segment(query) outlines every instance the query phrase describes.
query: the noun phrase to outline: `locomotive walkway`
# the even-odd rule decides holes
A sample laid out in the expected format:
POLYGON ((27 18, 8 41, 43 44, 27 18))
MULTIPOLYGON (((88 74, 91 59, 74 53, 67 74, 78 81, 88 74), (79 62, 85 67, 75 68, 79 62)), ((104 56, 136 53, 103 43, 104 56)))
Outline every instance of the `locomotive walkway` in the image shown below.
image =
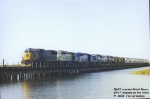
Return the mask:
POLYGON ((0 80, 10 80, 17 79, 15 80, 26 79, 30 79, 38 77, 43 77, 57 75, 65 75, 74 74, 90 72, 104 71, 109 70, 113 70, 129 68, 134 68, 148 66, 148 64, 136 63, 137 64, 131 63, 118 63, 120 64, 114 63, 107 63, 91 62, 81 62, 69 61, 65 62, 55 61, 50 61, 42 62, 34 61, 31 66, 24 66, 22 67, 18 65, 18 67, 0 67, 0 80))

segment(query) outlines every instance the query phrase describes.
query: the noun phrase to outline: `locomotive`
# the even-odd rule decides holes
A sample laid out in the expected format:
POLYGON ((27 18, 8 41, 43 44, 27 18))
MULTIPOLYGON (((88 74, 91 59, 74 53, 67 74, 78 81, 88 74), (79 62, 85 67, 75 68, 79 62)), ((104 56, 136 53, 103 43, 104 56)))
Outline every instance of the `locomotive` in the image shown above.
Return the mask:
POLYGON ((87 62, 98 62, 106 64, 109 63, 117 63, 115 64, 120 63, 148 63, 148 60, 146 59, 131 58, 121 57, 107 55, 95 54, 90 54, 78 52, 73 52, 58 50, 59 51, 53 50, 37 49, 33 48, 29 48, 25 50, 24 53, 23 58, 22 56, 21 66, 31 66, 31 63, 34 61, 70 61, 87 62))

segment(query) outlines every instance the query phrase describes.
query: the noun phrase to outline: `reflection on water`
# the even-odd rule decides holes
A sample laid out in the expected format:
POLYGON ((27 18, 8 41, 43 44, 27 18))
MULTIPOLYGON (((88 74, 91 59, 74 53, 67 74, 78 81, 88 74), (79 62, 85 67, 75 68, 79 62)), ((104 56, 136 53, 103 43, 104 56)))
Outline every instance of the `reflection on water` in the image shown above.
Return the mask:
MULTIPOLYGON (((99 99, 101 98, 106 99, 110 99, 114 98, 114 88, 145 88, 150 90, 150 85, 149 87, 150 81, 150 76, 148 75, 133 75, 128 73, 132 71, 142 69, 144 68, 138 68, 134 69, 129 69, 110 71, 92 73, 88 73, 75 75, 61 76, 56 76, 41 78, 32 79, 28 80, 4 82, 0 82, 1 99, 99 99)), ((150 97, 150 94, 147 94, 146 97, 150 97)))
POLYGON ((22 90, 24 91, 22 91, 24 95, 24 98, 27 99, 31 99, 31 94, 30 96, 31 90, 30 83, 26 82, 28 81, 23 81, 25 82, 22 82, 22 90))

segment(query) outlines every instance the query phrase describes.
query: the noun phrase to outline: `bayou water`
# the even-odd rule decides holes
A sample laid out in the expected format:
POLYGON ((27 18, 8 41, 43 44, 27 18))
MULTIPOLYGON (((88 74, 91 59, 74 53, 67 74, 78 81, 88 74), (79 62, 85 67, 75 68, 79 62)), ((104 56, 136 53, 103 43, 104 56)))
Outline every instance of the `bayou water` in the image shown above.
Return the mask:
POLYGON ((129 72, 144 69, 149 67, 144 67, 142 68, 137 68, 118 70, 100 72, 88 73, 72 75, 64 76, 53 76, 49 77, 39 78, 21 80, 4 81, 0 81, 0 99, 114 99, 135 98, 133 99, 142 98, 150 98, 150 75, 139 75, 129 74, 129 72))

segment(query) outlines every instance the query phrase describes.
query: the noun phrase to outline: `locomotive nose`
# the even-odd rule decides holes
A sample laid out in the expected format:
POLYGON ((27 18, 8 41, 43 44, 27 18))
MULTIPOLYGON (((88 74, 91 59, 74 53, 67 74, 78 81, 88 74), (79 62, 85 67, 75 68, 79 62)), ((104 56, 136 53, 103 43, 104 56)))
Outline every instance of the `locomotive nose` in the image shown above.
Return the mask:
POLYGON ((25 52, 24 55, 23 60, 32 60, 32 53, 30 52, 25 52))

